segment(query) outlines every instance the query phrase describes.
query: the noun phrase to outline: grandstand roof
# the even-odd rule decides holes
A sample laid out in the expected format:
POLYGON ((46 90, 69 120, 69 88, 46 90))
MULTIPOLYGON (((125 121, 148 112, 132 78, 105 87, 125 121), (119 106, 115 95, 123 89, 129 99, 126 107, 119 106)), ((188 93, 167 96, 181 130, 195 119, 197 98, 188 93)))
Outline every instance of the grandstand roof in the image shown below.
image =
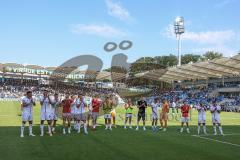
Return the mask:
POLYGON ((170 67, 164 70, 165 69, 160 69, 149 71, 143 73, 137 74, 137 76, 146 77, 146 78, 156 80, 168 82, 170 83, 174 81, 190 80, 199 79, 218 78, 227 77, 240 76, 240 55, 236 55, 236 56, 229 58, 224 57, 222 58, 211 60, 200 62, 188 64, 180 66, 170 67))

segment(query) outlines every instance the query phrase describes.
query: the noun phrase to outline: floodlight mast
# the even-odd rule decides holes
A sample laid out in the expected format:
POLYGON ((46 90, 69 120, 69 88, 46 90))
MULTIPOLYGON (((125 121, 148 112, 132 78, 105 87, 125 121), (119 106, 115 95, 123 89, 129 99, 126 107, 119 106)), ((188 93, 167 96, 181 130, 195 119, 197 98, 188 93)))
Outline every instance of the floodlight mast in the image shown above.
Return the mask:
POLYGON ((182 17, 176 17, 174 23, 174 29, 178 43, 178 66, 181 66, 181 33, 182 35, 185 31, 184 24, 184 18, 182 17))

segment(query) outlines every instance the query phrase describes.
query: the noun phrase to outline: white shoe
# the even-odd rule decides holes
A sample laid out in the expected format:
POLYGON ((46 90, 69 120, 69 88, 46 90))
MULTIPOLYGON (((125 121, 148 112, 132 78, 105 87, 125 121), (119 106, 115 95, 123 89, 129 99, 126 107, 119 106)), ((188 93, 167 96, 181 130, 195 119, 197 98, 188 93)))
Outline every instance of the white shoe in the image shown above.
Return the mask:
POLYGON ((68 130, 68 134, 71 134, 71 130, 68 130))
POLYGON ((143 127, 143 130, 146 131, 146 129, 147 128, 143 127))
POLYGON ((86 131, 83 133, 86 135, 88 135, 88 132, 86 131))
POLYGON ((35 135, 31 133, 31 134, 28 135, 30 136, 35 137, 35 135))
POLYGON ((108 129, 112 131, 112 128, 111 127, 108 129))
POLYGON ((64 129, 63 132, 64 136, 66 133, 66 131, 64 129))
POLYGON ((109 127, 105 127, 105 130, 109 129, 107 128, 109 127))
POLYGON ((23 138, 24 136, 25 135, 21 134, 20 137, 23 138))
POLYGON ((180 131, 180 133, 183 133, 183 128, 181 128, 180 131))
POLYGON ((214 135, 217 135, 217 132, 215 132, 214 135))
POLYGON ((136 130, 137 131, 140 129, 137 127, 136 130))
POLYGON ((130 126, 129 129, 132 129, 132 126, 130 126))
POLYGON ((166 128, 164 128, 163 131, 166 132, 166 128))
POLYGON ((45 136, 43 135, 45 134, 40 134, 41 137, 45 136))
POLYGON ((221 133, 222 136, 224 136, 224 133, 221 133))
POLYGON ((187 131, 188 135, 190 132, 188 128, 187 131))
POLYGON ((125 127, 124 125, 124 129, 127 129, 126 125, 125 127))

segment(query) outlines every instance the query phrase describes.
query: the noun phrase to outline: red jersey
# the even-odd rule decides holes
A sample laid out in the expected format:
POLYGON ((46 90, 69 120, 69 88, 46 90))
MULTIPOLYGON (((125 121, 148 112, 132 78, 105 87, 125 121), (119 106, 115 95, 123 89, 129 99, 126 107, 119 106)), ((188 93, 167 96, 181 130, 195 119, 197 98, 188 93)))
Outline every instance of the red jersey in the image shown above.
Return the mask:
POLYGON ((189 117, 190 106, 188 105, 182 105, 184 106, 180 106, 182 107, 180 108, 182 113, 182 117, 189 117))
POLYGON ((99 112, 99 109, 101 104, 101 100, 99 99, 92 99, 92 108, 93 108, 92 112, 99 112))
POLYGON ((71 113, 71 103, 74 101, 70 99, 65 99, 62 101, 63 105, 63 113, 71 113))

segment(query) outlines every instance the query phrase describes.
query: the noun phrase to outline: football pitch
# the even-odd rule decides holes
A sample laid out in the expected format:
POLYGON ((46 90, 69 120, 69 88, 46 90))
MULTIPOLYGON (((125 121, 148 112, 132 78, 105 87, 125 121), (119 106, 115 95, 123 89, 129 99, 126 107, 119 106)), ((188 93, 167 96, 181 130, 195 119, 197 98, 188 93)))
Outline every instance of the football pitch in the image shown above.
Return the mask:
MULTIPOLYGON (((179 121, 171 116, 169 123, 169 127, 166 132, 160 131, 156 132, 152 132, 150 125, 150 118, 147 119, 147 131, 143 131, 141 127, 139 131, 129 129, 125 130, 123 128, 124 110, 121 106, 117 108, 117 128, 114 128, 113 131, 105 131, 103 124, 103 117, 99 117, 99 126, 96 132, 89 129, 89 135, 78 134, 73 131, 71 135, 63 135, 61 132, 61 120, 58 121, 57 132, 53 137, 49 137, 46 133, 44 137, 40 137, 39 120, 39 111, 40 107, 38 104, 34 109, 34 126, 33 131, 36 137, 28 137, 28 127, 25 128, 25 137, 20 139, 20 129, 21 121, 19 104, 16 102, 0 102, 0 160, 76 160, 83 159, 88 160, 99 159, 124 160, 122 159, 137 160, 154 160, 159 159, 196 160, 210 159, 215 160, 235 160, 240 158, 240 113, 221 113, 221 119, 225 136, 213 136, 210 113, 207 114, 208 131, 209 135, 196 135, 197 126, 197 112, 193 110, 191 114, 190 130, 190 134, 184 133, 179 133, 179 121)), ((133 125, 136 125, 136 118, 133 118, 133 125)), ((149 107, 146 111, 150 114, 151 111, 149 107)), ((47 130, 46 125, 44 130, 47 130)), ((134 110, 136 114, 137 109, 134 110)))

